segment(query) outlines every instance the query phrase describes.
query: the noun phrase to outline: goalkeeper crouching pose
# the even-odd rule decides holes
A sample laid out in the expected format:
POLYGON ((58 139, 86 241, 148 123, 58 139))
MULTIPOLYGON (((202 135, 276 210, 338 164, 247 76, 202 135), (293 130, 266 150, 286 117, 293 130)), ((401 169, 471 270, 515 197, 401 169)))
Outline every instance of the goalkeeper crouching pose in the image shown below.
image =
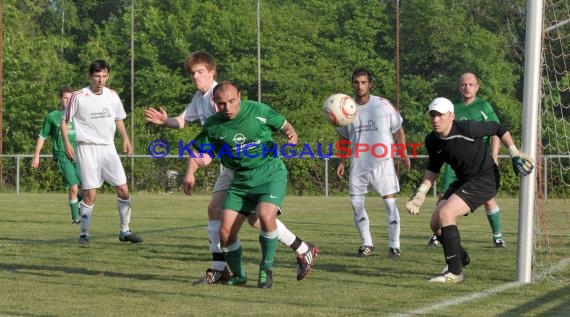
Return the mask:
POLYGON ((425 144, 428 152, 429 160, 422 182, 416 192, 405 205, 406 209, 413 215, 419 214, 419 210, 425 199, 425 195, 435 180, 443 164, 448 163, 456 173, 457 179, 444 194, 433 212, 430 224, 432 230, 442 244, 446 263, 446 267, 441 274, 429 280, 429 282, 452 283, 464 282, 465 277, 462 267, 470 262, 469 256, 462 246, 457 223, 459 218, 473 211, 490 199, 495 196, 500 184, 500 177, 497 166, 492 158, 488 148, 483 141, 483 137, 496 135, 507 146, 516 173, 525 176, 531 173, 534 167, 532 158, 517 149, 510 133, 502 124, 489 121, 482 122, 474 121, 455 121, 454 108, 453 104, 447 98, 436 98, 430 103, 428 112, 433 131, 425 137, 425 144))

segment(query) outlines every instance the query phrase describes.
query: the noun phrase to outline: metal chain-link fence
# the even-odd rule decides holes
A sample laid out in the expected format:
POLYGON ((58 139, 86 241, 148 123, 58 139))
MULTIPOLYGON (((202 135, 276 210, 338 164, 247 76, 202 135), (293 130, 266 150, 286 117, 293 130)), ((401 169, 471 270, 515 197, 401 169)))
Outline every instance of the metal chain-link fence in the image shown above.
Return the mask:
MULTIPOLYGON (((324 0, 231 0, 173 0, 39 1, 4 0, 2 9, 4 25, 3 58, 3 154, 31 153, 44 115, 57 106, 56 89, 63 84, 79 88, 88 85, 87 68, 92 59, 106 59, 111 65, 110 87, 118 92, 130 114, 126 122, 137 154, 145 155, 150 142, 160 139, 171 145, 171 155, 177 155, 178 141, 188 142, 201 128, 196 124, 179 131, 152 126, 146 123, 142 113, 144 108, 164 106, 170 116, 179 115, 195 91, 190 78, 183 68, 184 61, 191 51, 204 50, 216 57, 219 80, 232 80, 239 84, 244 98, 261 100, 284 114, 297 128, 301 142, 312 145, 336 143, 336 132, 324 120, 320 109, 326 97, 335 92, 352 93, 350 74, 357 67, 369 68, 375 76, 374 94, 385 96, 401 110, 409 143, 423 143, 423 138, 430 130, 425 113, 426 106, 435 96, 458 97, 458 79, 463 72, 475 72, 481 79, 480 96, 492 102, 502 121, 508 124, 516 134, 520 131, 525 11, 525 1, 461 0, 407 1, 351 0, 334 1, 324 0)), ((336 161, 330 160, 329 177, 325 180, 323 159, 288 159, 286 163, 290 172, 290 189, 297 194, 322 193, 326 182, 333 193, 346 190, 346 183, 335 176, 336 161)), ((162 191, 175 170, 182 177, 186 161, 134 158, 124 160, 133 190, 162 191)), ((35 171, 25 159, 20 169, 23 190, 58 189, 58 177, 45 177, 54 166, 47 164, 35 171)), ((413 160, 413 171, 400 170, 403 190, 411 190, 421 176, 426 160, 413 160)), ((2 159, 4 190, 14 188, 15 169, 12 157, 2 159)), ((518 183, 508 165, 504 164, 504 191, 514 192, 518 183)), ((203 172, 205 192, 216 178, 216 166, 203 172)), ((418 154, 426 154, 421 147, 418 154)))

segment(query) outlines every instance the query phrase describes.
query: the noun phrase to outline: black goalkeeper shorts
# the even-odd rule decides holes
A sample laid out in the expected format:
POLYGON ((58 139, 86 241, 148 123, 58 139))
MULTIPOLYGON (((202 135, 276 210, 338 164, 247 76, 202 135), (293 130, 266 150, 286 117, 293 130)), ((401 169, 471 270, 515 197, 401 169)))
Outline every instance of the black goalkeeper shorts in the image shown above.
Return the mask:
POLYGON ((445 193, 442 199, 447 200, 451 195, 456 194, 470 207, 470 211, 472 212, 485 203, 494 197, 495 197, 500 186, 500 174, 498 170, 498 166, 494 164, 493 168, 487 170, 467 180, 456 180, 445 193))

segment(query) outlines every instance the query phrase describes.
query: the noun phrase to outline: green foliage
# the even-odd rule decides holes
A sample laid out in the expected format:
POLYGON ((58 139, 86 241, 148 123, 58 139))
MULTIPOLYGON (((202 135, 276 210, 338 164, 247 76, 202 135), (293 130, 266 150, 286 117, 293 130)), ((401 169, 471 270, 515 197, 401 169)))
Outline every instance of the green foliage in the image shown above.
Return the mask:
MULTIPOLYGON (((482 78, 481 95, 494 105, 501 119, 518 135, 521 122, 522 61, 521 53, 524 36, 524 5, 521 1, 491 1, 408 0, 400 2, 400 51, 396 52, 395 2, 391 1, 355 0, 259 1, 260 30, 257 34, 257 2, 248 0, 225 1, 137 0, 133 11, 130 1, 30 1, 4 0, 3 5, 5 29, 4 56, 4 153, 31 153, 43 117, 57 105, 56 88, 64 84, 79 88, 87 85, 87 68, 92 59, 103 58, 111 64, 110 87, 117 91, 134 120, 134 141, 136 154, 147 154, 146 149, 154 139, 166 140, 171 146, 171 155, 178 155, 178 141, 190 141, 199 132, 199 126, 193 124, 180 131, 155 127, 144 122, 142 111, 149 106, 166 108, 171 117, 182 112, 195 90, 183 66, 185 59, 191 51, 204 50, 213 54, 217 62, 219 80, 233 80, 239 84, 244 98, 263 101, 283 113, 298 131, 301 143, 308 143, 312 148, 337 142, 336 132, 323 119, 321 107, 326 97, 335 92, 351 93, 350 74, 357 67, 368 67, 376 76, 375 93, 393 101, 404 114, 408 143, 422 143, 430 128, 425 112, 427 104, 436 96, 456 97, 459 75, 468 70, 476 73, 482 78), (396 57, 400 58, 400 83, 396 82, 396 57), (134 47, 131 47, 131 19, 134 11, 134 47), (260 60, 258 65, 258 34, 260 42, 260 60)), ((317 159, 287 160, 291 190, 296 193, 321 193, 324 189, 324 161, 317 159)), ((135 163, 132 173, 137 179, 152 175, 153 181, 145 181, 149 190, 161 190, 165 171, 173 168, 183 174, 185 160, 173 164, 166 160, 135 163)), ((341 191, 346 190, 345 181, 333 176, 328 179, 330 189, 341 191)), ((406 188, 422 175, 402 172, 402 187, 406 188)), ((25 163, 22 176, 34 175, 25 163)), ((330 160, 329 168, 335 176, 336 160, 330 160)), ((57 177, 51 186, 40 182, 42 188, 56 188, 57 177)), ((509 191, 516 186, 507 180, 509 191)), ((131 132, 131 118, 125 121, 131 132)), ((425 149, 419 148, 419 154, 425 154, 425 149)), ((141 182, 136 188, 146 188, 141 182)))

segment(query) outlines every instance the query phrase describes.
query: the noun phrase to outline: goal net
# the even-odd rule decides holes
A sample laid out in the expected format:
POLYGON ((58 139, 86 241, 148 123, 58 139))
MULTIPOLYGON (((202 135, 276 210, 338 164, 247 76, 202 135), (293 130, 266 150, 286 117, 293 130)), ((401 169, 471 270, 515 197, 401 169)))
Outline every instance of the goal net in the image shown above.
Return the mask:
MULTIPOLYGON (((568 257, 567 249, 570 242, 570 208, 567 201, 570 184, 570 84, 570 9, 568 1, 550 0, 544 0, 544 26, 542 50, 542 72, 541 83, 542 95, 540 115, 539 144, 537 160, 538 172, 538 179, 535 221, 533 275, 544 271, 545 267, 550 267, 568 257)), ((545 277, 554 277, 555 273, 550 273, 545 277)))

